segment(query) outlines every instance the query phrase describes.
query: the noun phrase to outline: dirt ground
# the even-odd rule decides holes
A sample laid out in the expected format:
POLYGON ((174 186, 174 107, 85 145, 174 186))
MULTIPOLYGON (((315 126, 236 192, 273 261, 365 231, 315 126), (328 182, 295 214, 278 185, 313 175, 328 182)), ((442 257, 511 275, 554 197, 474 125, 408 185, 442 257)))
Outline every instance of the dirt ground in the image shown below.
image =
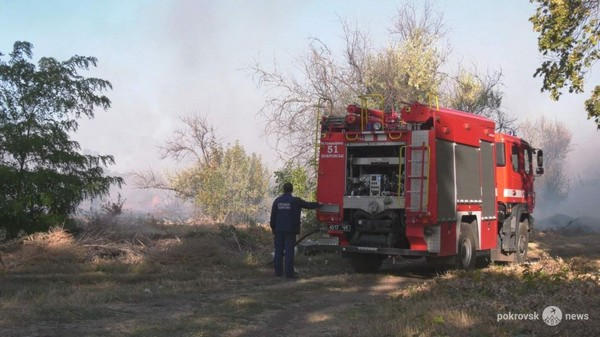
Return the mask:
POLYGON ((102 257, 101 261, 90 261, 89 256, 69 257, 84 241, 71 241, 71 247, 45 245, 43 256, 34 255, 33 262, 19 264, 25 257, 20 253, 25 247, 4 256, 5 265, 0 277, 0 336, 344 336, 477 336, 536 336, 548 334, 594 336, 600 331, 597 303, 600 295, 599 237, 567 238, 545 233, 530 246, 533 263, 526 266, 494 266, 471 272, 454 271, 428 265, 422 260, 402 260, 395 264, 388 261, 376 274, 355 274, 340 256, 331 253, 312 256, 298 256, 297 265, 300 278, 294 281, 276 278, 267 264, 269 236, 265 235, 258 241, 240 231, 231 242, 227 233, 199 233, 141 240, 140 256, 102 257), (551 304, 589 311, 590 319, 584 322, 566 322, 553 331, 540 322, 497 323, 496 312, 540 309, 540 305, 551 304), (225 237, 231 249, 215 242, 225 237), (571 260, 553 259, 557 253, 571 260), (230 251, 239 251, 230 257, 230 251), (482 300, 470 302, 467 298, 482 300))
MULTIPOLYGON (((20 321, 14 316, 17 312, 5 316, 6 309, 20 310, 9 303, 3 303, 3 317, 0 321, 0 336, 250 336, 331 336, 340 334, 347 311, 357 310, 366 305, 373 305, 386 298, 405 285, 434 277, 436 270, 420 262, 409 261, 401 266, 389 264, 384 266, 379 273, 369 275, 352 273, 349 269, 338 274, 315 271, 299 266, 300 278, 294 282, 272 276, 269 268, 262 269, 259 274, 237 279, 226 279, 215 289, 192 284, 189 288, 178 291, 166 290, 160 277, 153 281, 144 281, 143 289, 138 285, 124 286, 140 294, 130 294, 123 298, 123 289, 116 290, 115 299, 107 298, 101 306, 95 303, 87 309, 84 297, 67 307, 58 304, 55 313, 47 312, 41 313, 30 321, 20 321)), ((64 274, 46 275, 13 275, 2 277, 2 285, 42 288, 46 287, 56 296, 70 296, 52 290, 55 286, 76 281, 64 274)), ((110 282, 95 282, 85 285, 83 280, 78 280, 78 288, 85 288, 88 293, 101 288, 115 286, 110 282)), ((344 264, 336 255, 329 255, 326 260, 344 264)), ((300 257, 299 264, 310 263, 305 257, 300 257)), ((318 257, 316 263, 324 263, 326 257, 318 257)), ((47 305, 45 310, 53 311, 52 305, 47 305)), ((348 268, 344 265, 336 270, 348 268)))

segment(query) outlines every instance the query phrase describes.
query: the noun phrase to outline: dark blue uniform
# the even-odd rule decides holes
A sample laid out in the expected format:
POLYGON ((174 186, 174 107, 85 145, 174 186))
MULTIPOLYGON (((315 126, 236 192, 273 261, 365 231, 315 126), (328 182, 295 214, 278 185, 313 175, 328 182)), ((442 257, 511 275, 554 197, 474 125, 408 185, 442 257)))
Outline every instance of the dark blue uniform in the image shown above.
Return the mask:
POLYGON ((300 217, 302 208, 313 209, 317 208, 319 204, 315 202, 307 202, 299 198, 295 197, 290 193, 285 193, 274 200, 271 213, 270 224, 272 230, 275 236, 275 246, 274 267, 276 276, 282 276, 283 272, 282 268, 283 256, 285 250, 285 277, 293 277, 294 271, 293 262, 294 264, 294 251, 295 237, 300 231, 300 217))

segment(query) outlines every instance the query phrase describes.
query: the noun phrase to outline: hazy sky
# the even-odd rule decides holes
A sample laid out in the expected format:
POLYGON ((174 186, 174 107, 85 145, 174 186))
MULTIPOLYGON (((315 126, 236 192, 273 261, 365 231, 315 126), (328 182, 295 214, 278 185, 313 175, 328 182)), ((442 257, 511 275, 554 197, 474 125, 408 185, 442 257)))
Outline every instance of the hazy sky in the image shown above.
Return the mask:
MULTIPOLYGON (((76 137, 85 149, 115 155, 117 163, 111 170, 123 172, 139 169, 173 167, 173 163, 160 161, 157 149, 177 125, 177 116, 198 112, 207 114, 224 140, 232 142, 237 139, 249 150, 262 154, 273 169, 277 167, 276 157, 263 133, 263 123, 257 113, 264 99, 263 92, 256 85, 247 69, 256 60, 269 65, 275 58, 282 70, 293 71, 292 64, 306 49, 308 37, 317 36, 338 51, 342 48, 340 18, 349 19, 370 32, 378 45, 383 46, 388 40, 388 27, 401 1, 75 1, 16 1, 0 0, 0 52, 9 52, 15 39, 34 43, 34 57, 51 56, 63 59, 75 54, 97 56, 100 63, 94 75, 110 80, 115 88, 108 94, 114 104, 109 111, 99 111, 94 120, 82 122, 76 137)), ((596 157, 600 136, 592 122, 587 120, 583 105, 587 95, 564 95, 559 102, 552 102, 546 93, 539 93, 541 80, 531 77, 540 61, 534 33, 528 19, 535 9, 528 1, 454 1, 432 1, 435 8, 443 14, 452 51, 448 71, 456 71, 456 64, 473 65, 484 71, 502 69, 504 76, 504 108, 521 119, 534 118, 542 114, 565 122, 574 132, 574 149, 569 167, 573 174, 600 176, 599 161, 596 157)), ((600 78, 597 73, 589 76, 586 89, 593 88, 600 78)))

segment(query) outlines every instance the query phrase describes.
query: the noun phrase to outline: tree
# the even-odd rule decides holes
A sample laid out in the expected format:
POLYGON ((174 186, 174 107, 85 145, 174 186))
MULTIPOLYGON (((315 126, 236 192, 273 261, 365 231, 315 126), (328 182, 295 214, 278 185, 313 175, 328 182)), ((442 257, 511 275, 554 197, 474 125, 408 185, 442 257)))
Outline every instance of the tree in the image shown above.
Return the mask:
MULTIPOLYGON (((600 57, 599 43, 600 37, 600 2, 596 0, 530 0, 537 5, 536 13, 529 19, 533 25, 533 30, 539 34, 538 41, 538 48, 544 57, 542 64, 535 72, 534 76, 542 75, 543 79, 543 85, 541 91, 550 91, 551 99, 558 100, 564 87, 571 93, 582 93, 584 89, 584 80, 587 73, 600 57)), ((590 98, 585 101, 585 107, 589 119, 593 119, 600 129, 600 86, 596 85, 590 98)))
POLYGON ((311 181, 305 168, 301 166, 297 165, 292 162, 287 162, 281 169, 274 172, 275 179, 275 183, 273 187, 272 194, 277 195, 281 194, 283 190, 283 185, 287 182, 293 183, 294 191, 294 195, 302 198, 308 200, 312 198, 311 192, 315 187, 311 185, 311 181))
POLYGON ((97 197, 108 193, 110 185, 121 185, 123 181, 120 177, 105 176, 103 167, 115 163, 111 155, 85 155, 80 153, 80 145, 71 139, 70 134, 78 129, 77 120, 83 116, 93 118, 95 108, 109 109, 110 99, 100 93, 111 88, 110 82, 98 78, 81 76, 78 72, 96 65, 97 59, 93 57, 74 56, 62 62, 50 57, 42 57, 36 65, 31 62, 33 45, 29 43, 16 41, 8 60, 0 59, 0 191, 0 226, 5 228, 9 236, 16 236, 20 230, 29 232, 46 229, 50 226, 64 223, 83 199, 97 197))
POLYGON ((309 174, 314 180, 314 162, 311 166, 315 146, 314 142, 317 123, 316 116, 317 109, 332 115, 343 115, 348 104, 355 102, 358 96, 365 94, 382 94, 385 98, 385 108, 389 109, 403 102, 423 101, 433 102, 443 75, 438 68, 445 62, 445 54, 436 45, 442 36, 441 18, 425 7, 421 16, 413 7, 407 6, 400 9, 395 22, 390 31, 393 40, 387 48, 373 48, 369 36, 346 22, 342 23, 345 46, 342 56, 335 55, 326 43, 317 38, 310 39, 307 53, 299 62, 301 73, 300 79, 283 73, 275 66, 270 70, 257 63, 251 69, 259 86, 267 89, 267 97, 260 113, 266 120, 265 132, 275 139, 277 149, 281 156, 309 169, 309 174))
POLYGON ((453 78, 453 83, 445 99, 445 104, 455 109, 469 112, 495 120, 497 132, 516 132, 515 119, 501 109, 503 94, 500 89, 502 73, 498 72, 482 76, 478 74, 476 70, 471 72, 460 69, 457 76, 453 78))
MULTIPOLYGON (((266 119, 265 133, 276 141, 276 149, 284 160, 306 168, 313 187, 316 177, 314 160, 315 138, 318 111, 331 115, 343 115, 347 105, 356 102, 358 96, 365 94, 380 94, 384 96, 383 109, 399 109, 402 105, 417 101, 435 106, 436 97, 442 98, 440 102, 452 105, 462 92, 446 92, 443 82, 453 79, 440 70, 446 61, 449 48, 444 47, 444 28, 441 15, 436 14, 427 3, 421 11, 407 4, 399 9, 390 29, 390 41, 387 47, 375 48, 367 34, 343 21, 342 26, 345 45, 341 55, 336 55, 326 43, 317 38, 310 39, 306 55, 300 59, 297 65, 301 71, 299 76, 288 75, 280 71, 276 64, 271 70, 257 63, 251 69, 259 86, 266 88, 266 100, 259 113, 266 119), (449 96, 455 99, 446 101, 449 96)), ((515 121, 499 109, 502 95, 499 89, 500 77, 487 80, 474 74, 473 78, 479 81, 476 96, 477 108, 482 112, 490 112, 489 118, 503 118, 497 122, 504 129, 512 127, 515 121)))
POLYGON ((268 189, 268 172, 260 157, 253 153, 248 155, 242 146, 237 142, 233 145, 223 146, 215 134, 214 129, 203 116, 196 115, 182 118, 183 128, 176 130, 173 136, 162 149, 162 156, 180 160, 187 158, 192 158, 193 164, 189 167, 181 170, 170 176, 164 181, 151 172, 137 174, 137 185, 142 188, 154 188, 170 190, 176 192, 178 196, 194 201, 200 208, 202 212, 217 222, 233 223, 240 221, 251 221, 256 219, 260 212, 268 189))
POLYGON ((420 12, 410 4, 400 7, 390 29, 391 41, 389 46, 379 50, 367 51, 367 59, 365 73, 365 85, 367 94, 382 94, 385 100, 384 107, 387 111, 393 108, 398 109, 400 105, 417 101, 433 105, 436 97, 440 95, 441 85, 446 76, 440 69, 446 61, 448 51, 443 47, 444 29, 442 16, 434 11, 427 2, 420 12))
POLYGON ((544 164, 545 170, 544 175, 536 180, 538 195, 544 200, 550 202, 556 202, 562 200, 567 197, 569 189, 569 179, 565 171, 566 159, 568 154, 571 150, 571 143, 572 133, 563 122, 555 121, 550 121, 542 117, 533 122, 527 121, 520 125, 519 129, 523 136, 531 145, 544 151, 544 164))

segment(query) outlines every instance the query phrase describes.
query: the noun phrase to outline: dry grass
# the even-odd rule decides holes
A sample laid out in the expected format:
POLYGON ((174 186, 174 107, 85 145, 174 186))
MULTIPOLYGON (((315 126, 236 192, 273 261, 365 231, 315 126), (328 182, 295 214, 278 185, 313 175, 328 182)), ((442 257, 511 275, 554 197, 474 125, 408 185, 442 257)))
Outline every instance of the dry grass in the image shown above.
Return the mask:
POLYGON ((427 272, 416 278, 412 273, 386 271, 376 275, 355 275, 335 253, 297 258, 297 266, 304 279, 293 283, 285 283, 272 277, 272 271, 266 262, 271 258, 272 237, 268 228, 259 226, 178 225, 147 222, 138 227, 117 221, 112 224, 89 224, 75 236, 60 228, 37 234, 1 248, 4 264, 0 272, 0 336, 237 336, 254 331, 271 331, 269 324, 287 326, 286 320, 315 334, 325 331, 342 336, 520 336, 568 335, 587 336, 597 335, 600 312, 599 237, 561 237, 553 233, 543 233, 530 246, 534 262, 521 266, 495 265, 471 272, 449 271, 439 275, 427 272), (566 312, 587 312, 592 320, 564 322, 553 329, 539 321, 495 321, 499 312, 525 313, 540 310, 548 305, 557 305, 566 312), (302 317, 303 321, 293 323, 294 317, 302 317), (366 302, 354 305, 356 298, 366 302))
MULTIPOLYGON (((39 233, 5 245, 1 250, 4 265, 0 265, 0 336, 46 335, 50 336, 107 335, 134 334, 142 326, 161 321, 160 311, 190 311, 190 301, 202 305, 202 296, 220 289, 233 288, 246 280, 265 278, 270 270, 262 265, 269 258, 271 234, 263 227, 238 227, 190 225, 165 225, 155 224, 127 227, 121 224, 105 226, 89 225, 75 236, 62 228, 54 228, 46 233, 39 233), (113 333, 102 333, 103 326, 112 322, 123 322, 113 333), (144 312, 156 302, 164 304, 152 313, 144 312)), ((195 330, 219 331, 229 328, 218 324, 211 328, 212 320, 194 325, 195 330)), ((251 302, 233 302, 237 309, 243 306, 253 307, 251 302)))
POLYGON ((548 251, 539 247, 554 247, 559 241, 561 245, 575 245, 577 238, 558 238, 553 234, 542 234, 538 243, 533 244, 535 258, 532 263, 521 265, 493 265, 485 269, 468 272, 453 270, 419 284, 403 288, 391 293, 391 299, 360 311, 349 312, 352 323, 340 335, 347 336, 543 336, 549 335, 572 336, 597 336, 600 329, 600 270, 598 266, 599 259, 594 257, 600 235, 585 240, 595 240, 596 245, 589 247, 590 255, 586 255, 586 249, 578 251, 578 257, 568 253, 570 258, 552 257, 548 251), (558 306, 565 313, 589 313, 590 320, 584 321, 563 321, 558 327, 548 327, 541 321, 541 311, 548 305, 558 306), (540 319, 536 321, 518 320, 498 320, 498 314, 509 313, 539 313, 540 319))
POLYGON ((15 269, 46 264, 51 264, 58 265, 62 267, 84 262, 85 258, 85 249, 77 243, 73 236, 68 233, 61 228, 54 228, 44 233, 36 233, 25 238, 22 242, 23 248, 6 257, 4 261, 8 269, 15 269))

